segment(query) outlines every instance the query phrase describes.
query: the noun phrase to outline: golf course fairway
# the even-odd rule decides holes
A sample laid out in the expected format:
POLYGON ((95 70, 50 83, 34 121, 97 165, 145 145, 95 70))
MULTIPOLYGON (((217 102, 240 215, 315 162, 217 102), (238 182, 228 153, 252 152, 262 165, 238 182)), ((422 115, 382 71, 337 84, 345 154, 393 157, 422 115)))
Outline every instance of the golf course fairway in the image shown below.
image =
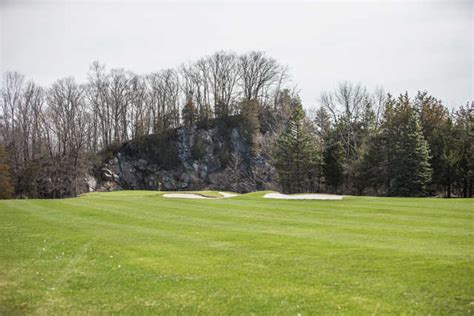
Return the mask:
POLYGON ((283 315, 336 314, 474 314, 474 199, 466 199, 345 197, 337 201, 311 200, 275 200, 263 198, 264 191, 227 198, 195 199, 163 198, 161 192, 147 191, 122 191, 107 193, 92 193, 76 198, 57 200, 0 200, 0 314, 37 314, 42 315, 65 314, 202 314, 206 315, 249 314, 283 315))

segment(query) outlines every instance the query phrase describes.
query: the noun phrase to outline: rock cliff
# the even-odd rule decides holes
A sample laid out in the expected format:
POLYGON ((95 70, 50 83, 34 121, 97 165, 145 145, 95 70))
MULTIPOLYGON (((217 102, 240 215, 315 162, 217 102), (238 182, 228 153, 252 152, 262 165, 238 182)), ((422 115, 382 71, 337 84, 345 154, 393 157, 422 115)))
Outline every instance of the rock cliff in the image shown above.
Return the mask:
POLYGON ((150 135, 133 140, 124 144, 113 153, 112 159, 108 159, 98 168, 97 175, 98 183, 94 190, 141 189, 166 190, 182 190, 215 189, 242 192, 270 189, 277 189, 275 171, 270 162, 270 148, 273 138, 269 133, 257 135, 252 147, 244 136, 239 126, 218 125, 208 128, 180 128, 168 131, 159 135, 150 135))

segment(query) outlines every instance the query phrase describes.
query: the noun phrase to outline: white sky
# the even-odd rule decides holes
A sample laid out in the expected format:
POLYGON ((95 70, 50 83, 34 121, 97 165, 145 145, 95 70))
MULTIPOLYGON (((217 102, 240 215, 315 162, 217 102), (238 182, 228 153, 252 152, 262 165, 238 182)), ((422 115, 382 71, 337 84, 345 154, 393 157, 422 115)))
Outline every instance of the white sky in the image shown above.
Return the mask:
POLYGON ((474 61, 473 42, 474 37, 473 22, 474 1, 383 1, 257 2, 169 2, 104 0, 100 1, 40 1, 0 0, 0 71, 16 70, 45 86, 62 77, 73 76, 80 82, 85 81, 89 65, 95 60, 105 63, 109 68, 122 67, 137 73, 146 73, 169 67, 221 50, 240 52, 251 50, 262 50, 289 67, 294 83, 298 85, 305 106, 316 105, 322 91, 334 88, 338 82, 345 80, 362 83, 370 88, 380 86, 395 94, 407 91, 412 95, 418 90, 427 90, 450 106, 456 107, 474 99, 473 84, 474 61))

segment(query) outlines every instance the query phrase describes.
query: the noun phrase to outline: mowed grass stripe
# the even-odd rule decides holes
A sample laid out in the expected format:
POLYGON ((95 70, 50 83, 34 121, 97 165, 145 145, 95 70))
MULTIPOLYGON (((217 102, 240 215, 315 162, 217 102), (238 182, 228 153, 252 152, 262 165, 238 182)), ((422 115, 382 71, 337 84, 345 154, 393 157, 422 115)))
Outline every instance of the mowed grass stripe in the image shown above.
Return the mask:
MULTIPOLYGON (((314 222, 309 221, 303 222, 303 220, 297 221, 287 219, 271 220, 272 226, 282 226, 290 228, 287 232, 276 231, 268 228, 268 220, 254 221, 240 221, 234 216, 230 219, 214 215, 205 217, 196 215, 192 216, 184 214, 178 217, 174 211, 170 219, 169 212, 161 212, 159 218, 158 223, 154 223, 149 217, 145 218, 137 218, 130 215, 137 213, 132 213, 130 207, 126 206, 115 206, 109 205, 109 207, 97 209, 110 214, 109 218, 102 218, 106 225, 119 221, 123 221, 128 222, 129 219, 135 219, 134 225, 138 225, 142 227, 151 226, 158 228, 160 223, 173 224, 175 225, 170 229, 176 229, 183 225, 194 226, 205 226, 212 225, 216 228, 219 227, 224 230, 241 231, 243 227, 245 231, 258 231, 267 233, 288 234, 294 236, 290 227, 298 225, 298 235, 315 237, 314 233, 325 232, 329 230, 333 227, 337 227, 339 231, 349 233, 355 236, 367 236, 370 229, 370 235, 386 232, 382 239, 389 242, 391 234, 397 233, 397 238, 407 234, 409 238, 425 239, 432 240, 432 234, 444 234, 438 230, 430 232, 419 232, 403 229, 399 225, 383 226, 380 224, 367 226, 358 224, 356 227, 353 222, 331 220, 327 220, 314 222)), ((90 220, 89 216, 78 218, 71 215, 75 213, 68 212, 68 216, 74 217, 71 222, 75 224, 79 220, 90 220)), ((90 225, 98 225, 103 222, 94 220, 90 225)), ((446 234, 444 241, 448 241, 449 234, 446 234)), ((71 207, 72 211, 79 207, 71 207)), ((66 203, 71 206, 71 202, 66 203)), ((341 237, 346 238, 343 234, 341 237)))
POLYGON ((0 313, 26 312, 40 314, 63 313, 95 313, 102 312, 132 314, 154 313, 169 314, 297 314, 448 313, 470 314, 473 297, 473 272, 472 200, 458 200, 452 205, 445 200, 409 199, 349 198, 343 201, 274 201, 261 198, 261 193, 220 200, 189 200, 167 199, 155 192, 124 192, 90 194, 80 198, 55 201, 0 201, 2 220, 0 234, 3 253, 0 257, 3 268, 0 274, 0 313))
MULTIPOLYGON (((269 234, 283 234, 294 237, 326 239, 324 233, 330 232, 332 228, 337 228, 339 235, 335 238, 331 236, 332 241, 348 242, 349 244, 362 243, 366 246, 406 249, 404 240, 398 240, 402 237, 408 237, 411 242, 408 251, 412 251, 418 245, 421 251, 427 254, 431 253, 452 255, 451 248, 451 242, 460 242, 454 235, 432 228, 430 232, 413 229, 408 230, 402 226, 398 225, 375 224, 363 225, 359 219, 357 225, 353 221, 331 220, 317 220, 316 222, 309 220, 273 219, 269 221, 265 219, 257 221, 252 220, 246 221, 240 221, 234 216, 223 216, 217 212, 212 212, 204 216, 199 212, 199 208, 195 208, 191 215, 186 211, 182 211, 180 217, 175 213, 183 209, 175 206, 170 219, 170 207, 164 208, 160 213, 156 224, 148 211, 145 218, 139 219, 137 215, 144 212, 145 207, 139 212, 134 212, 123 202, 121 206, 111 205, 102 205, 98 210, 103 212, 110 213, 109 217, 102 216, 108 226, 112 223, 124 221, 129 223, 129 219, 135 219, 134 225, 142 227, 152 226, 156 229, 162 227, 171 230, 182 230, 182 226, 192 227, 197 226, 206 227, 210 225, 216 229, 221 229, 227 231, 242 231, 249 232, 256 231, 269 234), (433 234, 443 237, 441 242, 430 245, 425 242, 433 240, 433 234), (299 226, 296 233, 290 228, 295 226, 299 226), (422 244, 413 245, 414 239, 422 244), (278 227, 286 227, 284 232, 278 227), (271 222, 271 226, 266 225, 271 222), (371 244, 366 242, 371 240, 371 244)), ((73 200, 66 200, 60 204, 67 204, 73 212, 69 212, 67 216, 72 216, 76 209, 82 210, 74 206, 73 200)), ((466 229, 467 230, 455 234, 472 236, 472 230, 466 229)), ((89 221, 89 217, 72 219, 72 224, 80 220, 89 221)), ((93 220, 92 225, 98 225, 102 222, 93 220)), ((88 213, 81 215, 96 214, 89 209, 88 213)), ((152 206, 156 207, 156 201, 152 206)), ((147 204, 142 203, 143 207, 147 204)))
MULTIPOLYGON (((446 237, 442 243, 434 244, 428 244, 424 241, 416 240, 416 244, 412 236, 408 244, 403 240, 400 241, 398 236, 393 237, 389 236, 385 236, 377 238, 373 237, 374 232, 362 232, 355 235, 352 231, 350 234, 344 233, 339 229, 337 236, 324 234, 328 231, 320 228, 316 231, 300 231, 296 234, 290 230, 289 232, 285 232, 284 235, 300 238, 306 238, 317 239, 321 241, 325 240, 332 243, 337 243, 349 245, 364 245, 365 248, 372 247, 387 249, 396 249, 399 251, 418 252, 426 255, 430 254, 438 256, 448 256, 459 255, 459 248, 454 254, 451 244, 446 245, 446 237)), ((188 224, 178 218, 178 222, 175 221, 173 227, 168 227, 157 232, 158 226, 151 229, 146 229, 142 227, 135 227, 137 224, 121 226, 111 225, 110 221, 106 222, 107 227, 113 227, 120 232, 127 230, 134 234, 144 234, 163 235, 169 237, 174 236, 175 239, 178 233, 180 239, 199 240, 195 235, 185 236, 190 232, 188 228, 184 229, 183 225, 191 226, 196 230, 195 226, 202 223, 194 223, 188 224)), ((261 234, 273 234, 275 235, 282 234, 280 230, 271 230, 254 226, 245 227, 248 234, 255 230, 260 231, 261 234)), ((238 232, 243 230, 232 224, 231 227, 226 226, 222 228, 225 232, 238 232)), ((96 227, 101 222, 87 224, 87 226, 96 227)), ((470 245, 465 245, 467 254, 469 249, 470 245)), ((71 221, 76 225, 77 219, 71 221)), ((213 230, 218 228, 214 225, 213 230)), ((204 226, 210 224, 206 222, 204 226)), ((101 226, 97 229, 103 229, 101 226)), ((464 253, 463 257, 467 256, 464 253)))
MULTIPOLYGON (((236 211, 228 212, 229 206, 224 207, 214 205, 210 206, 208 201, 204 207, 208 211, 215 211, 210 214, 201 215, 197 204, 193 212, 191 213, 185 211, 180 214, 186 218, 184 223, 182 217, 176 216, 183 210, 182 206, 167 207, 166 211, 172 211, 172 218, 179 221, 180 225, 189 222, 191 226, 197 225, 220 224, 225 224, 225 229, 229 229, 229 227, 240 222, 243 224, 259 224, 271 222, 273 224, 283 225, 286 227, 294 225, 311 230, 325 228, 329 226, 345 228, 349 231, 356 233, 360 232, 365 235, 367 229, 374 230, 380 230, 388 234, 397 233, 400 237, 400 234, 409 234, 410 238, 416 237, 420 239, 432 239, 432 234, 436 234, 440 237, 446 237, 442 240, 448 241, 449 236, 465 235, 472 236, 472 228, 464 222, 465 230, 456 232, 451 230, 434 227, 429 223, 419 222, 416 229, 412 228, 407 232, 406 225, 400 225, 393 223, 387 227, 387 222, 383 220, 376 224, 373 219, 367 218, 363 221, 357 217, 358 225, 354 225, 353 218, 349 221, 342 221, 339 216, 339 220, 331 219, 323 219, 311 220, 307 218, 294 219, 295 216, 278 217, 272 216, 270 221, 268 218, 269 214, 268 209, 264 207, 260 222, 255 220, 255 212, 249 212, 246 216, 244 211, 236 211), (249 221, 239 221, 240 218, 249 219, 249 221)), ((165 220, 171 223, 168 219, 168 212, 160 212, 160 221, 165 220)), ((154 207, 157 203, 147 201, 150 207, 154 207)), ((330 214, 328 216, 328 211, 323 211, 327 216, 333 218, 334 216, 330 214)), ((452 227, 453 223, 447 224, 452 227)), ((146 216, 151 215, 148 212, 146 216)), ((254 228, 260 229, 258 226, 254 228)), ((112 206, 107 209, 112 209, 112 206)), ((271 214, 274 214, 273 209, 271 214)))
MULTIPOLYGON (((465 221, 474 218, 468 213, 464 217, 458 219, 452 216, 444 219, 446 223, 438 221, 438 217, 417 216, 416 218, 411 215, 407 217, 393 214, 387 215, 383 214, 378 218, 374 218, 373 212, 368 213, 360 212, 358 215, 353 212, 346 212, 342 213, 338 208, 340 206, 337 201, 326 202, 323 206, 319 206, 315 203, 325 203, 320 201, 314 201, 312 205, 306 210, 301 210, 301 205, 295 204, 289 206, 295 208, 289 216, 288 213, 288 207, 284 208, 276 208, 271 205, 266 205, 265 203, 255 204, 256 203, 249 204, 244 201, 229 201, 226 203, 222 201, 211 201, 213 202, 199 200, 195 202, 195 207, 192 213, 183 208, 183 201, 166 204, 160 201, 161 210, 170 210, 181 211, 188 216, 192 216, 202 209, 207 213, 208 211, 215 210, 215 217, 229 215, 240 217, 272 219, 272 220, 284 218, 295 218, 298 214, 302 213, 300 218, 306 221, 308 211, 312 215, 319 214, 319 217, 334 218, 333 212, 338 211, 338 219, 344 217, 351 218, 356 217, 358 221, 366 219, 369 224, 375 221, 389 222, 390 220, 397 221, 404 221, 403 225, 424 226, 430 227, 448 225, 452 227, 456 222, 461 226, 469 228, 465 221), (252 211, 246 211, 249 207, 252 211), (414 221, 414 219, 420 219, 419 221, 414 221)), ((156 201, 152 201, 148 203, 142 203, 143 205, 156 206, 156 201)))

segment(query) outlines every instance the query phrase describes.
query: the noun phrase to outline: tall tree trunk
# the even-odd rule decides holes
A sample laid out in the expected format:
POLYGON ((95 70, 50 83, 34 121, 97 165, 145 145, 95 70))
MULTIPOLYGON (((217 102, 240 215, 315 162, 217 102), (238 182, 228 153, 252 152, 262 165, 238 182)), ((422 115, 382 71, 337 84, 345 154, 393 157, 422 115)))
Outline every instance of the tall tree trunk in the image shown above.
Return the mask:
POLYGON ((451 198, 451 176, 450 172, 451 172, 450 168, 448 168, 447 177, 447 185, 446 196, 447 198, 451 198))
POLYGON ((468 181, 466 177, 464 177, 463 182, 463 189, 462 194, 463 198, 467 198, 468 196, 468 181))

